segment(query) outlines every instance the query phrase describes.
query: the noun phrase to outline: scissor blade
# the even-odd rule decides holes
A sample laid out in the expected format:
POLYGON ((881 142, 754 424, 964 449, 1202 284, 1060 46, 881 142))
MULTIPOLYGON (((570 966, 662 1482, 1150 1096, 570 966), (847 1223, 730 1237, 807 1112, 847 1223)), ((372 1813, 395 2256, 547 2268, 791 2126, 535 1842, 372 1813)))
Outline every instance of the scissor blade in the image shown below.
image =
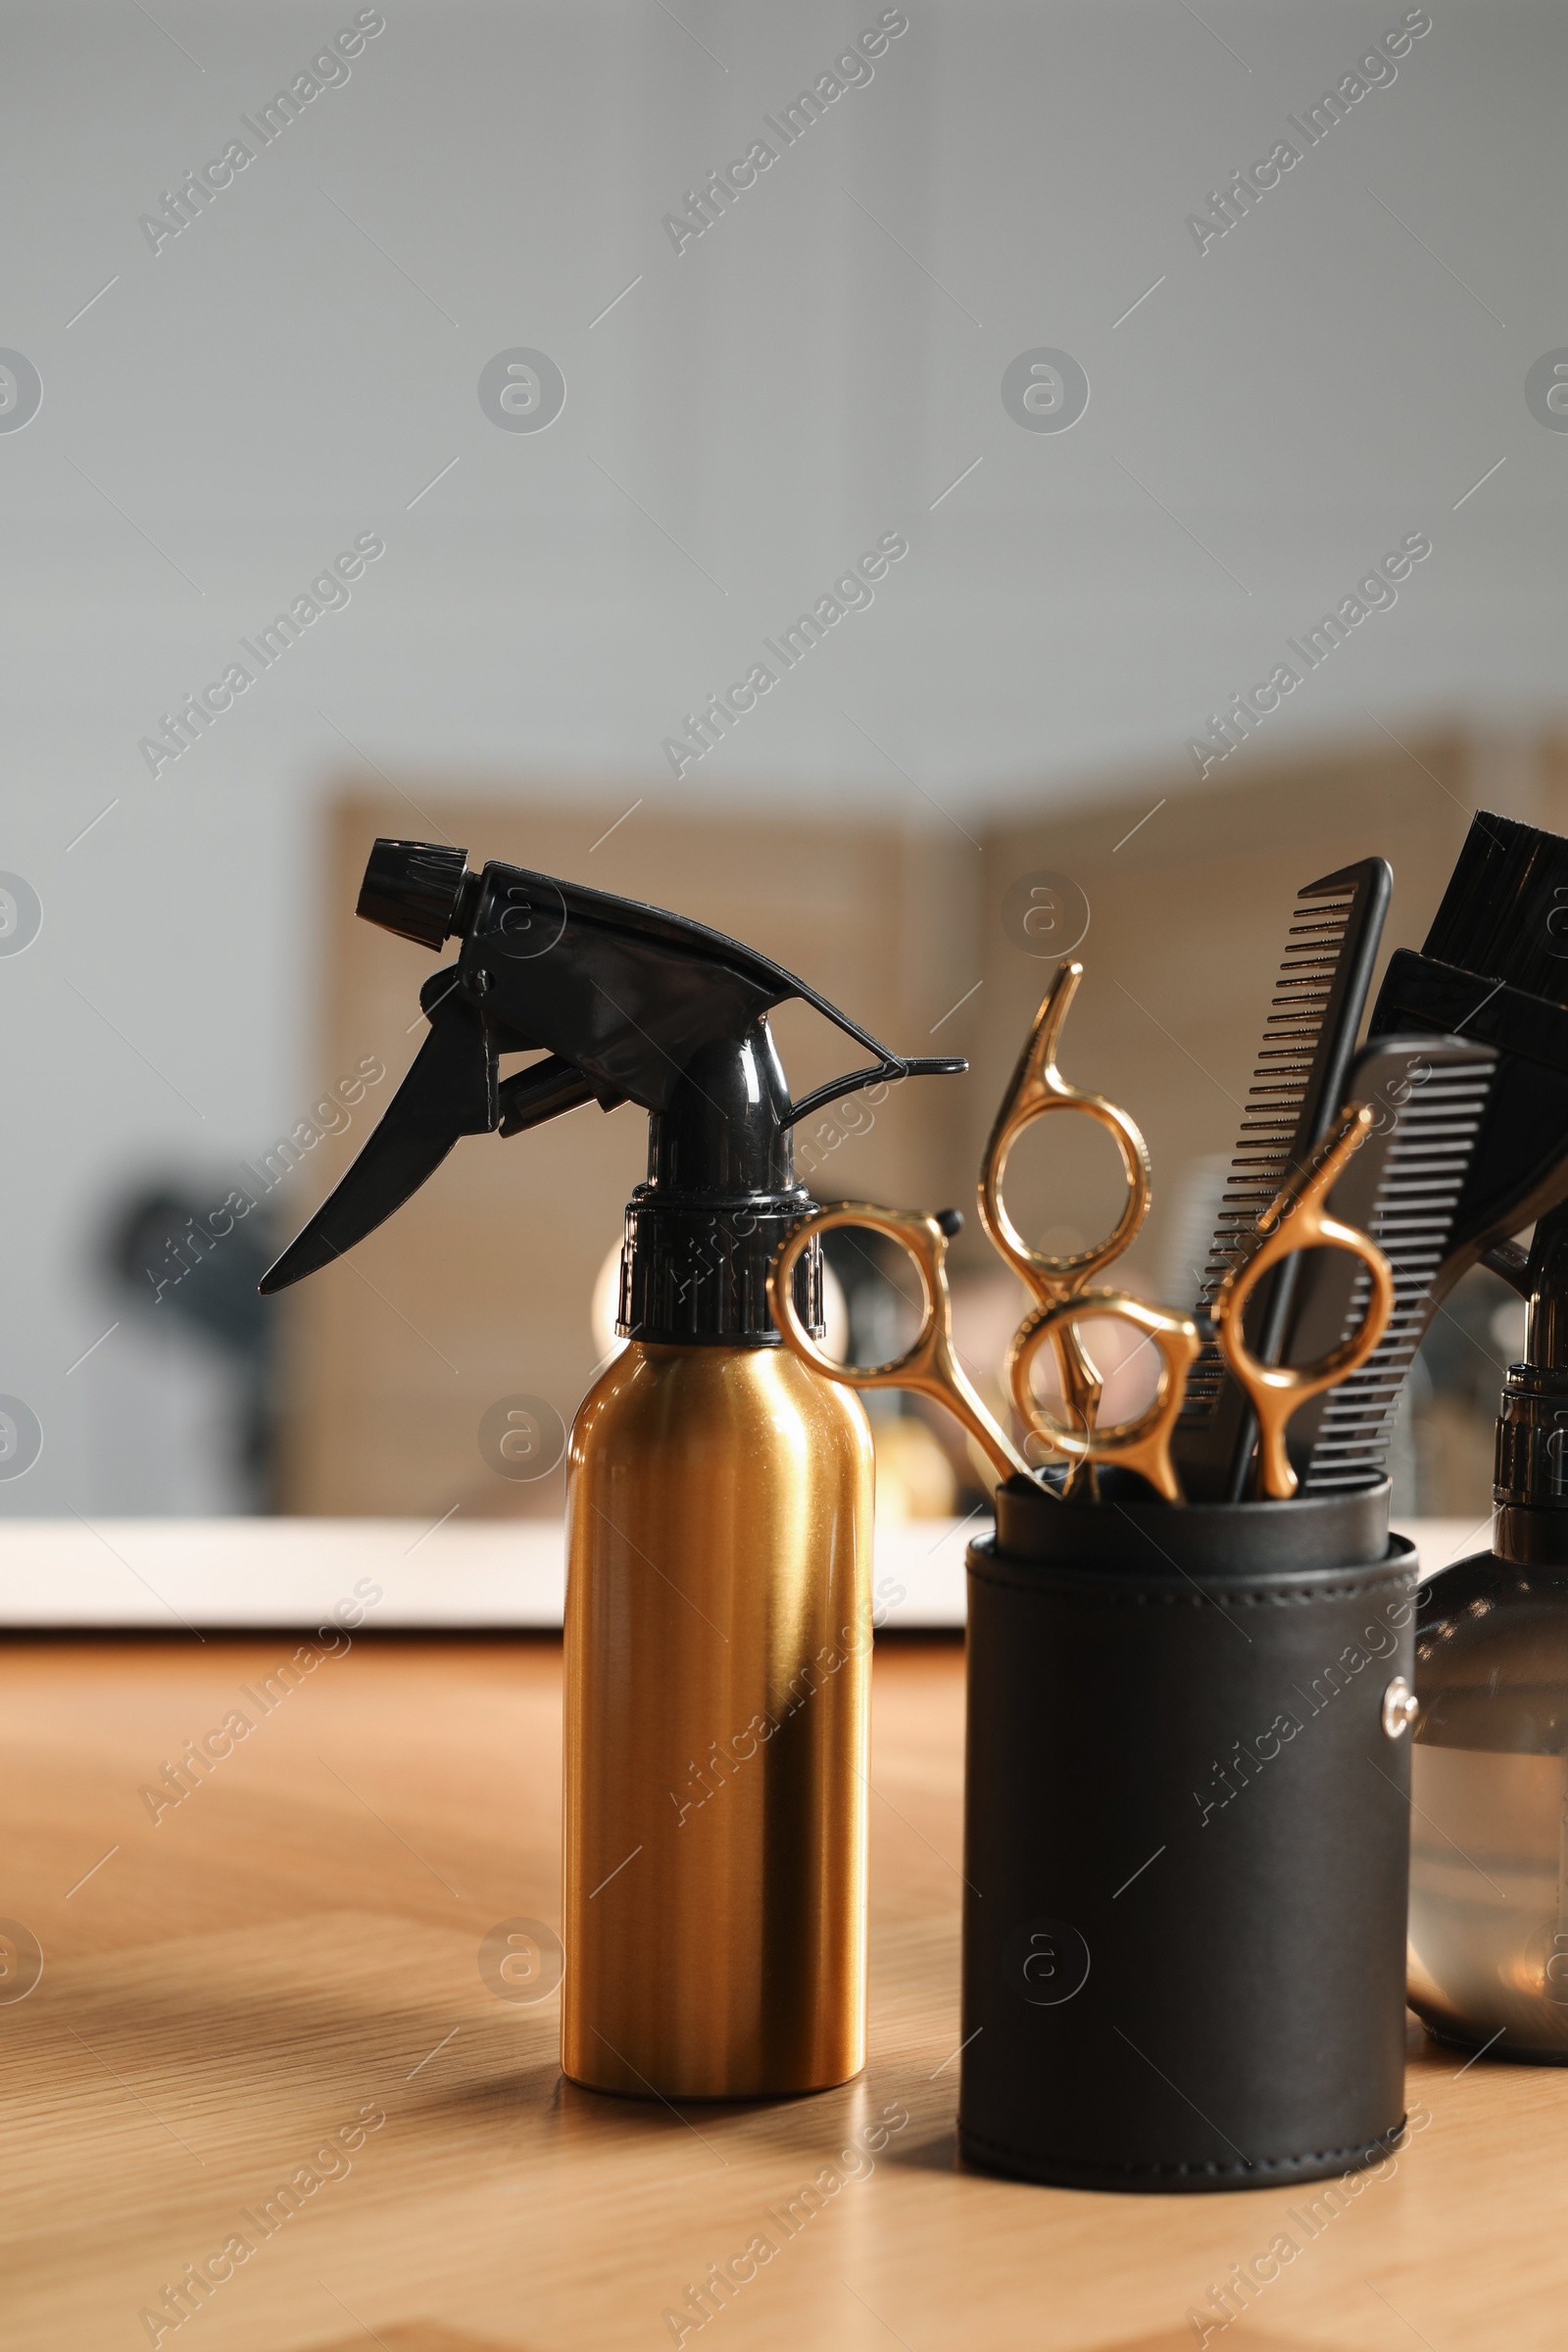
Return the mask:
POLYGON ((432 1011, 430 1032, 378 1125, 340 1183, 258 1285, 263 1295, 272 1295, 330 1263, 392 1215, 433 1173, 463 1135, 489 1132, 496 1124, 494 1065, 479 1011, 451 990, 432 1011))

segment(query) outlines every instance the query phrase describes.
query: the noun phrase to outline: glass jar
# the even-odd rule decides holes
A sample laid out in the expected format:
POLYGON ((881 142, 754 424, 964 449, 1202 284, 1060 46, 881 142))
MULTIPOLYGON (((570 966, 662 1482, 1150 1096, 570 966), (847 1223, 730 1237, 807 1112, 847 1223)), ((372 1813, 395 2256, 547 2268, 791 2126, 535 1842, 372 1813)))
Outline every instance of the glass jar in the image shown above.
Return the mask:
MULTIPOLYGON (((1417 1719, 1413 1745, 1408 1999, 1431 2034, 1471 2048, 1491 2044, 1495 2057, 1568 2064, 1568 1564, 1541 1564, 1483 1551, 1455 1563, 1434 1577, 1420 1595, 1416 1646, 1417 1719)), ((1539 1521, 1547 1514, 1502 1511, 1498 1522, 1539 1521)))

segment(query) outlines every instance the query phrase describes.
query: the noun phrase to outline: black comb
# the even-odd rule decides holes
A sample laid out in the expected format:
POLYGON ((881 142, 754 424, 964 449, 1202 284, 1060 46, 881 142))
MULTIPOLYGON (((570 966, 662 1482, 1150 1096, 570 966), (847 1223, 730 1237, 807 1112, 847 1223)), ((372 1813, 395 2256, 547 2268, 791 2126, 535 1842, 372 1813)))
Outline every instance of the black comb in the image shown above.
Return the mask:
MULTIPOLYGON (((1344 1082, 1360 1023, 1393 883, 1388 861, 1375 857, 1350 865, 1298 890, 1225 1195, 1212 1240, 1198 1310, 1200 1318, 1209 1315, 1216 1294, 1287 1176, 1322 1139, 1344 1099, 1344 1082)), ((1193 1366, 1171 1451, 1184 1487, 1193 1499, 1240 1499, 1256 1436, 1251 1410, 1214 1342, 1208 1342, 1193 1366)), ((1297 1260, 1291 1258, 1260 1284, 1248 1309, 1247 1346, 1263 1362, 1277 1361, 1296 1282, 1297 1260)))
MULTIPOLYGON (((1389 1259, 1395 1278, 1395 1307, 1383 1339, 1364 1364, 1334 1389, 1304 1404, 1290 1425, 1290 1448, 1302 1492, 1312 1494, 1366 1487, 1384 1478, 1392 1417, 1413 1357, 1438 1303, 1435 1287, 1449 1247, 1453 1219, 1476 1147, 1497 1059, 1494 1050, 1462 1038, 1406 1038, 1370 1043, 1354 1059, 1347 1083, 1347 1101, 1371 1102, 1378 1120, 1334 1189, 1331 1213, 1369 1234, 1389 1259)), ((1365 1266, 1342 1250, 1316 1250, 1303 1257, 1289 1338, 1280 1360, 1299 1366, 1321 1358, 1359 1325, 1370 1289, 1365 1266)))
POLYGON ((1488 1107, 1434 1287, 1440 1300, 1469 1265, 1568 1197, 1568 840, 1489 812, 1476 815, 1421 954, 1400 951, 1392 957, 1369 1024, 1369 1036, 1458 1032, 1497 1049, 1498 1062, 1488 1107))

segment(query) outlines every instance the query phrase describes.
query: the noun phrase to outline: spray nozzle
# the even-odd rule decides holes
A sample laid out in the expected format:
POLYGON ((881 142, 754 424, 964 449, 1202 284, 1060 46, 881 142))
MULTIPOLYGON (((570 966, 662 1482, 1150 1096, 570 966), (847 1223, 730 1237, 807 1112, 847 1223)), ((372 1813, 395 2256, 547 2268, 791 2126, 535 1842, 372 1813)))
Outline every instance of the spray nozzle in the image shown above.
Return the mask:
POLYGON ((448 938, 465 930, 472 902, 465 905, 466 886, 477 879, 467 872, 466 851, 449 846, 378 839, 368 859, 356 909, 358 915, 416 944, 439 951, 448 938))
POLYGON ((606 1110, 633 1101, 651 1115, 649 1177, 630 1212, 653 1238, 641 1259, 652 1307, 640 1315, 623 1299, 623 1319, 633 1330, 688 1337, 766 1339, 773 1329, 760 1301, 767 1250, 811 1205, 794 1178, 790 1134, 800 1117, 867 1084, 967 1069, 962 1058, 898 1056, 794 974, 738 942, 679 915, 498 861, 473 874, 461 848, 384 839, 373 844, 358 904, 358 914, 432 952, 460 937, 458 960, 430 974, 419 994, 430 1031, 383 1118, 341 1183, 261 1283, 271 1294, 328 1263, 389 1217, 434 1171, 462 1136, 498 1131, 508 1137, 593 1101, 606 1110), (765 1015, 791 998, 809 1004, 876 1058, 792 1101, 765 1015), (514 1053, 539 1056, 503 1079, 499 1059, 514 1053), (697 1250, 694 1273, 672 1260, 697 1250))

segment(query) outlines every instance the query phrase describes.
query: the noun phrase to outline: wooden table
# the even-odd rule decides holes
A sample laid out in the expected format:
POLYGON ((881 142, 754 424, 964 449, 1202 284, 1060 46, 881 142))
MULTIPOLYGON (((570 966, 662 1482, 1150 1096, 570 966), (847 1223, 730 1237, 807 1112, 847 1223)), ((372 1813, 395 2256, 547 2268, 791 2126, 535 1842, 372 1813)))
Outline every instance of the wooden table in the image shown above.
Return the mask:
MULTIPOLYGON (((1298 2189, 1164 2199, 1045 2190, 972 2176, 956 2166, 961 1652, 947 1639, 878 1645, 873 1777, 871 2061, 856 2084, 794 2104, 681 2110, 610 2101, 564 2083, 557 2063, 558 2001, 501 1998, 480 1976, 486 1932, 519 1918, 558 1922, 560 1647, 554 1641, 360 1638, 262 1709, 250 1699, 294 1645, 275 1635, 256 1640, 16 1641, 0 1651, 1 1911, 39 1939, 44 1973, 28 1997, 0 2004, 5 2156, 0 2308, 9 2352, 110 2352, 153 2339, 142 2313, 193 2264, 213 2262, 221 2283, 159 2342, 212 2352, 589 2352, 670 2345, 689 2288, 762 2233, 780 2249, 685 2345, 925 2352, 1175 2352, 1199 2340, 1185 2313, 1275 2237, 1298 2189), (255 1719, 250 1734, 156 1822, 142 1789, 236 1708, 255 1719), (788 2240, 773 2216, 826 2166, 849 2178, 788 2240), (840 2158, 887 2111, 906 2117, 874 2157, 840 2158), (269 2234, 253 2217, 292 2180, 269 2234), (238 2265, 220 2252, 236 2232, 255 2247, 238 2265)), ((1386 2181, 1370 2181, 1222 2337, 1247 2352, 1560 2350, 1568 2336, 1568 2072, 1461 2062, 1411 2033, 1411 2090, 1432 2117, 1386 2181)))

